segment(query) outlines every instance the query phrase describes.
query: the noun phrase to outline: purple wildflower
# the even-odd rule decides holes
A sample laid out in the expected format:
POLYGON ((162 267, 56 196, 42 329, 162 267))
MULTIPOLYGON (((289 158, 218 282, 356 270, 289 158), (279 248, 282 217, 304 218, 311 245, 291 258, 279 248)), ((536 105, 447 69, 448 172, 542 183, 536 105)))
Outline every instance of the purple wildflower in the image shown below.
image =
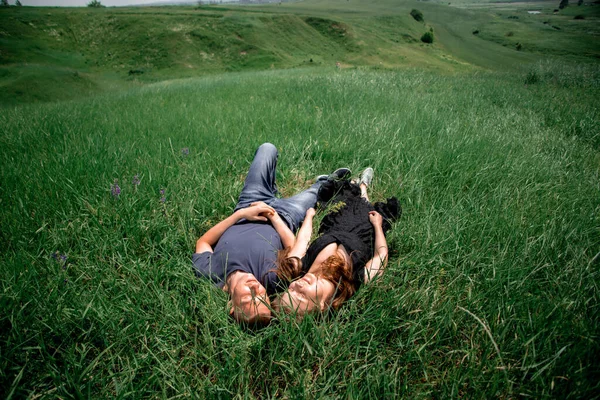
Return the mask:
POLYGON ((182 148, 182 150, 181 151, 183 156, 185 156, 189 155, 189 148, 185 147, 187 148, 182 148))
POLYGON ((166 191, 165 189, 161 189, 160 192, 161 196, 160 201, 163 203, 167 202, 166 201, 166 197, 165 193, 166 191))
POLYGON ((233 165, 233 162, 230 158, 228 161, 229 165, 233 165))
POLYGON ((138 186, 139 185, 141 181, 140 182, 139 174, 137 174, 133 177, 132 182, 132 183, 134 186, 138 186))
POLYGON ((116 178, 114 181, 114 184, 111 185, 111 193, 114 198, 118 198, 121 192, 121 189, 118 184, 118 180, 116 178))
POLYGON ((58 251, 55 251, 51 256, 56 262, 62 265, 62 270, 66 269, 67 261, 68 258, 66 254, 62 254, 58 251))

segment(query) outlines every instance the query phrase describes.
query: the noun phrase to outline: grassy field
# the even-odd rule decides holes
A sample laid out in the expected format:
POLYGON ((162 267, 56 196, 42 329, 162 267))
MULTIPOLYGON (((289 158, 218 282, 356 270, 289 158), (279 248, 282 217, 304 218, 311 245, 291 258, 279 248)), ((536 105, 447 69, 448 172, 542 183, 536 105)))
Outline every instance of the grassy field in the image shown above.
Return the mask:
MULTIPOLYGON (((594 38, 595 6, 587 7, 589 37, 580 38, 561 28, 552 51, 531 34, 518 52, 511 41, 529 29, 546 29, 546 24, 522 15, 527 5, 459 3, 455 4, 331 1, 234 8, 153 8, 96 10, 28 9, 0 10, 2 103, 0 124, 0 397, 5 398, 537 398, 596 398, 600 388, 599 298, 600 234, 600 70, 594 38), (267 140, 280 149, 277 181, 284 196, 306 188, 316 176, 347 165, 357 172, 370 165, 375 169, 372 199, 398 196, 405 212, 388 236, 392 255, 383 278, 364 288, 336 314, 296 322, 282 317, 258 332, 238 325, 227 316, 227 295, 194 276, 190 260, 196 238, 232 211, 256 147, 267 140), (408 39, 432 28, 437 39, 432 46, 408 39), (416 6, 425 14, 425 24, 414 21, 406 12, 416 6), (60 41, 39 36, 53 22, 60 41), (152 29, 162 29, 159 42, 144 39, 152 29), (202 57, 206 45, 219 49, 211 60, 202 57), (219 17, 213 28, 202 25, 219 17), (186 36, 196 44, 180 44, 186 36)), ((573 18, 562 12, 551 17, 550 25, 565 24, 573 18)))
POLYGON ((453 73, 477 70, 516 70, 544 59, 566 59, 572 63, 596 63, 600 56, 599 21, 600 6, 570 6, 556 15, 551 14, 556 2, 514 3, 460 3, 454 6, 445 3, 382 1, 337 0, 306 1, 256 6, 146 7, 91 9, 38 8, 22 7, 0 8, 0 106, 78 98, 104 91, 133 88, 145 84, 185 77, 192 77, 239 71, 308 67, 330 67, 339 62, 343 68, 368 67, 383 69, 424 68, 442 73, 453 73), (423 11, 424 21, 419 23, 409 14, 413 7, 423 11), (420 39, 423 33, 433 31, 435 43, 425 44, 420 39), (528 8, 543 10, 543 14, 534 16, 527 15, 528 8), (574 15, 583 15, 583 20, 574 20, 574 15))
POLYGON ((524 85, 525 76, 488 74, 448 77, 429 72, 331 71, 301 70, 236 74, 157 84, 150 87, 81 101, 10 109, 2 115, 2 254, 1 385, 5 395, 59 397, 171 397, 190 395, 217 397, 382 397, 395 394, 407 397, 590 397, 598 389, 598 264, 591 261, 600 249, 598 185, 599 161, 598 69, 569 78, 568 73, 547 65, 536 84, 524 85), (286 196, 308 185, 314 176, 345 164, 357 171, 371 164, 376 170, 373 198, 398 195, 405 213, 388 238, 393 252, 388 272, 379 282, 363 290, 338 313, 322 320, 278 321, 260 332, 247 332, 227 318, 225 295, 193 275, 189 261, 195 239, 231 211, 256 146, 271 140, 281 151, 278 181, 286 196), (122 189, 117 199, 110 193, 115 181, 122 189))

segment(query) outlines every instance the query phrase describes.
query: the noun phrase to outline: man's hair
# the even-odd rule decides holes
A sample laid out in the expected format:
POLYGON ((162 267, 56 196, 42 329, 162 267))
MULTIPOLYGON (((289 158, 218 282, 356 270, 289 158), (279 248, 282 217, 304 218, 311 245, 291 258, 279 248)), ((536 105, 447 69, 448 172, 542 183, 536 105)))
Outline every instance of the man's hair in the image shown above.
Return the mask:
POLYGON ((258 313, 249 318, 241 309, 233 309, 230 315, 236 322, 244 324, 250 327, 261 327, 265 326, 269 324, 271 319, 271 315, 260 314, 258 313))
MULTIPOLYGON (((334 295, 330 302, 330 306, 334 309, 337 309, 354 294, 356 290, 353 282, 351 260, 348 264, 343 258, 336 255, 332 255, 325 260, 315 275, 330 282, 336 287, 334 295)), ((295 257, 287 257, 291 249, 287 248, 278 252, 276 264, 277 268, 275 271, 278 277, 283 281, 288 283, 304 275, 301 258, 295 257)))

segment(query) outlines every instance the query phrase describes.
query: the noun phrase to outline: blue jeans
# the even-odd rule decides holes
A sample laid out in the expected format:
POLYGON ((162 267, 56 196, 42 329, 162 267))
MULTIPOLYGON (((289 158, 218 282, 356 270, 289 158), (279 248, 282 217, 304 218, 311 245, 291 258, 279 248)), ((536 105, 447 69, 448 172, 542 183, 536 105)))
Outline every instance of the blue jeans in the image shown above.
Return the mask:
POLYGON ((264 143, 258 148, 256 152, 245 181, 244 186, 238 200, 235 210, 248 207, 254 202, 261 201, 274 208, 294 233, 298 229, 305 217, 306 211, 311 207, 316 205, 318 191, 320 187, 325 180, 319 180, 308 189, 292 197, 283 199, 275 197, 278 191, 275 180, 278 152, 275 146, 270 143, 264 143))

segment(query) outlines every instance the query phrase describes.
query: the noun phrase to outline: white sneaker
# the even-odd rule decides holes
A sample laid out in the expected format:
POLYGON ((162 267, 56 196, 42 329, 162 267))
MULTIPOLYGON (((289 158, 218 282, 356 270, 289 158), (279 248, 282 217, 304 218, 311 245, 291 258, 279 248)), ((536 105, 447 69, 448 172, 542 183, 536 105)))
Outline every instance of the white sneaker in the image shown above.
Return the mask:
POLYGON ((373 179, 374 171, 371 167, 367 167, 362 173, 360 180, 360 184, 365 184, 366 186, 370 186, 370 183, 371 185, 373 179))

